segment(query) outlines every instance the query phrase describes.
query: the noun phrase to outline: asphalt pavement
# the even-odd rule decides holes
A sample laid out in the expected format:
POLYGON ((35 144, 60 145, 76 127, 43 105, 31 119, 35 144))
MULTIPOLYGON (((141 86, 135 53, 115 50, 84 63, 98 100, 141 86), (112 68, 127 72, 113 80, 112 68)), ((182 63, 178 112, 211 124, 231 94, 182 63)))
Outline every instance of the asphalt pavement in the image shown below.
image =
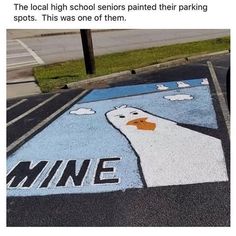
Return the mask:
MULTIPOLYGON (((7 197, 7 226, 14 226, 230 226, 230 181, 204 181, 197 183, 124 189, 115 191, 93 192, 75 193, 71 192, 63 193, 36 195, 29 190, 28 194, 22 195, 17 192, 7 197)), ((29 146, 34 144, 27 142, 45 130, 64 113, 70 109, 74 104, 90 95, 92 91, 85 91, 81 89, 68 90, 50 94, 44 94, 7 100, 7 130, 8 162, 17 158, 17 152, 28 148, 33 161, 34 150, 29 146)), ((230 54, 205 59, 179 66, 156 71, 138 73, 128 77, 122 82, 110 84, 110 87, 115 89, 121 86, 142 85, 148 86, 154 83, 168 84, 177 81, 184 81, 188 82, 195 79, 208 78, 218 129, 209 128, 205 129, 194 125, 187 126, 201 133, 206 133, 221 140, 224 154, 228 177, 230 177, 230 143, 225 120, 219 100, 219 96, 226 98, 226 75, 230 62, 230 54), (212 63, 223 94, 219 94, 214 85, 208 66, 207 61, 212 63)), ((171 113, 178 113, 174 109, 171 113)), ((72 131, 68 127, 68 132, 72 131)), ((80 133, 77 133, 80 138, 80 133)))
MULTIPOLYGON (((151 30, 120 30, 97 32, 93 32, 93 38, 94 52, 96 56, 101 55, 118 52, 147 48, 173 44, 177 43, 181 43, 211 39, 219 37, 228 36, 230 32, 229 30, 219 29, 180 29, 162 30, 153 29, 151 30)), ((83 58, 83 53, 81 40, 81 36, 78 34, 52 35, 52 37, 50 34, 45 37, 32 37, 20 39, 13 39, 9 38, 7 42, 7 47, 8 69, 10 70, 18 68, 31 67, 36 64, 47 64, 69 60, 83 58)))
MULTIPOLYGON (((83 58, 83 53, 81 39, 79 32, 79 30, 31 30, 19 30, 13 29, 7 31, 7 98, 11 98, 23 96, 27 96, 42 93, 36 82, 32 72, 34 67, 40 65, 54 63, 63 61, 83 58)), ((188 30, 182 29, 160 30, 125 30, 93 31, 93 42, 95 55, 101 55, 118 52, 154 47, 166 45, 210 39, 229 35, 230 31, 226 29, 200 29, 188 30)))

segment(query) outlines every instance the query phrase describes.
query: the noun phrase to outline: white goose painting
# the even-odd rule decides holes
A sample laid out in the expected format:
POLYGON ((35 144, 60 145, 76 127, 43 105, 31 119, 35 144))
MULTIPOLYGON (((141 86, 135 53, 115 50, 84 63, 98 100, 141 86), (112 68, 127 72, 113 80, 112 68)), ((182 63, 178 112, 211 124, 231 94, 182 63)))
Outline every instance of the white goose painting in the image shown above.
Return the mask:
POLYGON ((178 123, 158 116, 134 107, 123 105, 105 113, 105 115, 109 123, 121 133, 129 142, 135 152, 139 156, 141 171, 147 186, 148 187, 198 183, 205 182, 213 182, 217 181, 228 180, 221 140, 217 138, 198 132, 189 128, 182 127, 178 123))

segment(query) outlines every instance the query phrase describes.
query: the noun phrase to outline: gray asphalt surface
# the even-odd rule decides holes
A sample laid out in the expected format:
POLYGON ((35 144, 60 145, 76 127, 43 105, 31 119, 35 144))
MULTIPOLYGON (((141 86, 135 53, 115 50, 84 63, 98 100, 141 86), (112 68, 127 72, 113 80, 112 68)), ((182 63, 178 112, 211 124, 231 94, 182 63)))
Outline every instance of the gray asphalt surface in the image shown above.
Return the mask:
MULTIPOLYGON (((46 34, 50 33, 50 30, 31 30, 33 29, 16 30, 12 29, 7 32, 7 92, 8 98, 23 96, 40 93, 40 89, 34 81, 34 78, 32 74, 32 67, 46 63, 53 63, 68 60, 78 59, 83 57, 81 38, 79 31, 72 30, 72 32, 77 34, 59 35, 40 37, 31 37, 29 36, 46 33, 46 34), (13 84, 17 81, 29 81, 29 80, 34 82, 29 82, 22 86, 22 84, 13 84), (28 36, 28 38, 22 38, 23 35, 28 36), (18 41, 17 35, 20 37, 18 41)), ((148 30, 142 30, 114 30, 102 32, 93 32, 93 42, 95 51, 95 55, 101 55, 109 53, 119 52, 136 49, 148 48, 154 46, 158 46, 176 43, 180 43, 215 38, 225 36, 230 34, 230 31, 226 29, 192 29, 148 30)), ((62 33, 63 30, 51 30, 52 33, 58 32, 62 33)), ((68 29, 64 31, 68 33, 68 29)))
MULTIPOLYGON (((210 39, 229 35, 231 31, 223 29, 183 29, 159 30, 155 29, 151 30, 142 30, 121 30, 117 31, 95 32, 93 34, 93 40, 95 55, 100 55, 136 49, 150 48, 151 47, 171 44, 210 39)), ((38 37, 21 39, 21 41, 42 59, 46 64, 51 63, 82 58, 83 54, 80 34, 74 34, 70 35, 61 35, 42 37, 38 37)), ((18 63, 26 61, 29 65, 37 63, 22 45, 17 45, 20 43, 14 42, 9 42, 7 50, 8 62, 12 65, 11 68, 14 68, 14 63, 18 63), (26 53, 21 56, 19 57, 21 53, 26 53)))
MULTIPOLYGON (((126 190, 109 193, 89 194, 71 194, 30 197, 9 197, 7 200, 7 225, 10 226, 230 226, 230 182, 215 182, 211 183, 172 186, 126 190)), ((148 83, 190 79, 206 77, 209 78, 213 102, 217 116, 217 120, 219 128, 217 134, 219 138, 221 138, 226 159, 228 174, 230 173, 230 143, 222 113, 206 62, 208 60, 197 61, 197 62, 158 71, 146 72, 130 76, 121 83, 115 83, 110 86, 117 86, 131 84, 148 83)), ((8 127, 8 145, 19 138, 13 134, 20 132, 25 133, 40 121, 40 116, 46 117, 60 107, 63 99, 64 104, 82 90, 74 90, 59 94, 57 98, 41 108, 40 112, 30 114, 21 120, 19 124, 16 123, 8 127), (34 123, 30 123, 33 119, 34 123)), ((226 93, 225 79, 230 60, 230 55, 224 55, 210 58, 209 59, 215 68, 224 96, 226 93)), ((32 97, 27 101, 28 105, 20 105, 25 111, 29 109, 39 102, 46 99, 50 94, 32 97)), ((8 114, 8 121, 20 115, 21 111, 20 107, 11 110, 8 114)), ((15 99, 7 102, 8 107, 20 100, 15 99)))

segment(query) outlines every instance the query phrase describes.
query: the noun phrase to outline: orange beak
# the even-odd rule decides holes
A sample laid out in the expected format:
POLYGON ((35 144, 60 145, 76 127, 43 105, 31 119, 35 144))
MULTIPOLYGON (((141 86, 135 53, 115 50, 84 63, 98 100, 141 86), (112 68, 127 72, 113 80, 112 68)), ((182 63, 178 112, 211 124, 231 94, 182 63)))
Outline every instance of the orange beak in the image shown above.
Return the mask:
POLYGON ((129 121, 126 125, 132 125, 137 127, 137 129, 144 130, 153 130, 151 131, 155 130, 156 126, 156 124, 151 122, 145 121, 149 118, 145 117, 144 118, 140 118, 129 121))

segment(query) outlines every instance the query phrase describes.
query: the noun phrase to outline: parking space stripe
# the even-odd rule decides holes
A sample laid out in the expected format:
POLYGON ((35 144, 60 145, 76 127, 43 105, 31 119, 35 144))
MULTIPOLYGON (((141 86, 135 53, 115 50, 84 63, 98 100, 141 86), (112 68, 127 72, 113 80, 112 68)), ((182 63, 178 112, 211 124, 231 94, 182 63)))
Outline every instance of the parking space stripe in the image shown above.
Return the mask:
POLYGON ((32 63, 37 64, 37 62, 31 60, 29 61, 22 62, 16 63, 8 64, 9 67, 14 66, 27 64, 32 63))
POLYGON ((13 54, 7 55, 7 59, 17 58, 22 57, 31 57, 31 53, 30 55, 27 51, 27 53, 23 53, 13 54))
POLYGON ((43 60, 31 49, 24 43, 20 40, 16 40, 21 44, 21 46, 27 50, 37 62, 39 64, 45 64, 43 60))
POLYGON ((20 144, 26 139, 28 138, 38 130, 40 129, 52 120, 58 115, 65 110, 82 97, 89 91, 87 90, 85 90, 78 95, 63 106, 55 112, 53 113, 41 122, 39 123, 33 128, 19 138, 8 146, 7 148, 7 152, 9 152, 12 150, 20 144))
POLYGON ((7 123, 7 127, 11 125, 19 120, 23 118, 29 114, 45 104, 53 99, 59 95, 61 94, 57 93, 55 94, 44 101, 40 103, 36 106, 30 109, 26 112, 24 113, 12 120, 7 123))
POLYGON ((16 42, 16 40, 14 39, 8 39, 7 42, 9 43, 16 42))
POLYGON ((15 50, 20 51, 24 51, 26 50, 19 45, 11 46, 10 44, 11 47, 7 49, 7 52, 12 51, 17 51, 15 50))
POLYGON ((32 62, 30 63, 26 62, 28 63, 21 63, 18 65, 13 64, 7 67, 7 70, 16 69, 25 67, 34 65, 38 65, 38 63, 37 62, 33 62, 32 64, 32 62))
POLYGON ((227 104, 226 103, 223 93, 218 81, 214 68, 211 62, 209 61, 207 61, 207 64, 211 75, 216 92, 217 95, 219 100, 220 105, 224 118, 227 128, 227 130, 230 137, 230 116, 227 104))
POLYGON ((7 45, 15 45, 19 43, 17 41, 13 41, 11 42, 7 42, 7 45))
POLYGON ((13 108, 21 104, 26 101, 27 101, 27 99, 23 99, 18 102, 7 108, 7 112, 8 111, 13 108))
POLYGON ((20 40, 16 40, 8 42, 7 43, 7 70, 17 69, 20 68, 32 66, 40 64, 44 64, 44 61, 31 49, 24 43, 20 40))

